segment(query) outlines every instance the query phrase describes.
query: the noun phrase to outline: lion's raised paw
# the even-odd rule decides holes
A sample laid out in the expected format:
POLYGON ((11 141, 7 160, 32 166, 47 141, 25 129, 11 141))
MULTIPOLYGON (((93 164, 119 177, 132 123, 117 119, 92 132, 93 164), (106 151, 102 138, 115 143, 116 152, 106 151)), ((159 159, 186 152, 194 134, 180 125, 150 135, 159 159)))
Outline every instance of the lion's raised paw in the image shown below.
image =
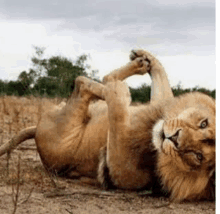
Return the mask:
POLYGON ((132 61, 136 59, 137 58, 141 57, 146 61, 149 63, 152 62, 150 61, 154 59, 154 58, 151 53, 150 53, 146 51, 141 49, 136 49, 138 50, 131 50, 130 59, 132 61))
POLYGON ((133 60, 133 62, 134 60, 137 64, 139 68, 136 70, 136 74, 144 75, 145 73, 149 72, 151 68, 150 65, 149 61, 144 59, 143 57, 138 57, 133 60))

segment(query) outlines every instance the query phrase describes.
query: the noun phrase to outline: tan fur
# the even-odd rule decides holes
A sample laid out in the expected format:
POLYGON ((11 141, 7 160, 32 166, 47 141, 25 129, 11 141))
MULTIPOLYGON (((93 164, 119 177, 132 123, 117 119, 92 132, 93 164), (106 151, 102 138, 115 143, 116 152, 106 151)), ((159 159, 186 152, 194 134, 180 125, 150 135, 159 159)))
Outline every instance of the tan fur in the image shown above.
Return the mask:
POLYGON ((178 201, 186 199, 199 199, 212 194, 213 188, 209 187, 215 168, 215 100, 201 93, 191 93, 174 99, 165 71, 157 59, 151 53, 141 50, 131 52, 131 62, 125 66, 112 72, 104 78, 103 84, 95 82, 84 77, 77 77, 76 82, 76 87, 70 99, 64 104, 45 110, 38 123, 35 135, 36 144, 43 163, 48 171, 62 175, 73 174, 77 177, 84 176, 97 178, 105 188, 113 186, 124 189, 140 189, 153 187, 159 179, 164 189, 171 193, 171 199, 178 201), (144 105, 130 106, 131 99, 128 87, 121 81, 132 75, 149 73, 152 79, 151 102, 144 105), (206 128, 199 127, 205 118, 209 122, 206 128), (197 153, 202 153, 203 161, 198 161, 197 153), (91 102, 94 98, 100 99, 99 101, 91 102), (178 137, 174 136, 178 131, 178 137))

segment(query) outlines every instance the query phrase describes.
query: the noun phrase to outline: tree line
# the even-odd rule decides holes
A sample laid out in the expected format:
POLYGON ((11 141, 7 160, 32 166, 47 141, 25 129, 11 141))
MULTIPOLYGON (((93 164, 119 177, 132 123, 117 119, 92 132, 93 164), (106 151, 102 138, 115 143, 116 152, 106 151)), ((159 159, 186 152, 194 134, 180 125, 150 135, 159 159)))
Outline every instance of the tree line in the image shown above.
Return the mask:
MULTIPOLYGON (((86 76, 99 82, 99 78, 97 77, 98 71, 93 69, 91 72, 87 72, 90 68, 87 62, 88 60, 88 55, 81 55, 74 61, 65 57, 59 56, 54 56, 47 58, 44 57, 45 48, 38 47, 34 47, 35 53, 33 57, 31 58, 32 66, 28 71, 22 71, 19 75, 16 81, 6 81, 0 80, 0 95, 4 95, 27 96, 31 95, 35 96, 58 97, 68 97, 72 92, 74 88, 74 84, 76 77, 81 75, 86 76)), ((150 96, 151 90, 150 86, 144 84, 137 88, 130 88, 132 100, 134 102, 146 102, 150 100, 150 96)), ((209 95, 215 98, 215 90, 209 90, 205 88, 194 87, 194 88, 183 89, 179 83, 177 86, 172 88, 174 95, 177 96, 184 93, 194 91, 199 91, 209 95)))

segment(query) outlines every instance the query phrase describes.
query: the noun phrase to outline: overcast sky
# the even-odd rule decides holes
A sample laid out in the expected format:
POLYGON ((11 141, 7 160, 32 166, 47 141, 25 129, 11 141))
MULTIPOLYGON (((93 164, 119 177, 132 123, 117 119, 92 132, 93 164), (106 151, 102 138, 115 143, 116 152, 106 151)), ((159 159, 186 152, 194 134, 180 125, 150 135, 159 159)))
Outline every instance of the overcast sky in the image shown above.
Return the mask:
MULTIPOLYGON (((176 0, 117 0, 112 1, 102 0, 97 1, 81 0, 40 0, 36 1, 26 0, 0 0, 0 79, 15 80, 21 71, 30 69, 31 63, 31 58, 34 52, 33 46, 46 47, 45 56, 60 55, 73 59, 83 53, 91 55, 90 63, 93 69, 98 69, 100 78, 110 71, 121 66, 128 62, 129 51, 134 48, 143 48, 152 52, 160 59, 165 68, 172 86, 176 86, 180 81, 183 87, 191 87, 198 86, 213 89, 216 87, 215 66, 215 0, 186 0, 182 1, 176 0)), ((132 77, 127 81, 130 86, 138 86, 144 83, 150 84, 150 78, 146 75, 143 77, 132 77)))

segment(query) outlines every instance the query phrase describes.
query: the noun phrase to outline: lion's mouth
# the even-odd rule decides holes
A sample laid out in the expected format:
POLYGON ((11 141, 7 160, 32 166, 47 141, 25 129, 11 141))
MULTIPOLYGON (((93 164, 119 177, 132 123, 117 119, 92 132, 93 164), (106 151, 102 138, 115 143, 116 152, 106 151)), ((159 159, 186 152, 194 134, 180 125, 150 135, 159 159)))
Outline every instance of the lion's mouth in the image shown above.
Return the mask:
POLYGON ((160 136, 162 140, 163 141, 164 141, 166 137, 165 136, 164 130, 162 128, 160 135, 160 136))
POLYGON ((174 139, 175 135, 174 135, 170 137, 166 137, 165 133, 163 128, 162 128, 159 135, 160 137, 161 143, 160 147, 162 152, 165 152, 164 147, 165 140, 167 144, 168 142, 172 145, 173 149, 177 151, 178 148, 178 144, 176 140, 174 139))

